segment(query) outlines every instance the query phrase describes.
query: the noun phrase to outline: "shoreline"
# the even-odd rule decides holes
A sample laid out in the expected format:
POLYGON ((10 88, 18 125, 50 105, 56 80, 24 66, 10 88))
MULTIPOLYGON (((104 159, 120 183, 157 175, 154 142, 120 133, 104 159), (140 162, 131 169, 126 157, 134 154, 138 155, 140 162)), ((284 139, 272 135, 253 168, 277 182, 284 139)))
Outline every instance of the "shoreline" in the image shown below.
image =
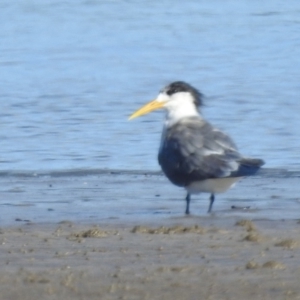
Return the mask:
POLYGON ((276 175, 272 177, 258 176, 244 179, 228 192, 217 196, 212 214, 207 214, 208 195, 197 195, 192 198, 190 216, 184 216, 184 191, 170 184, 165 177, 158 174, 101 173, 77 176, 0 176, 1 193, 0 262, 1 299, 96 299, 167 299, 287 299, 300 299, 299 279, 300 269, 298 258, 300 254, 300 224, 298 210, 300 189, 298 176, 289 177, 276 175), (248 209, 231 209, 232 205, 238 208, 251 207, 248 209))
MULTIPOLYGON (((123 169, 117 169, 83 168, 76 169, 64 169, 42 170, 0 170, 0 177, 12 176, 13 177, 27 177, 48 176, 53 177, 76 176, 80 176, 103 175, 156 175, 165 176, 161 170, 157 170, 123 169)), ((268 177, 274 177, 278 178, 285 177, 300 177, 300 170, 294 170, 283 168, 269 168, 263 167, 252 177, 259 177, 257 176, 268 177)))
MULTIPOLYGON (((134 172, 96 170, 85 176, 82 170, 77 173, 73 169, 72 174, 68 171, 44 174, 26 175, 22 173, 11 175, 0 176, 0 185, 1 193, 0 204, 2 208, 0 219, 1 226, 9 226, 18 223, 56 223, 66 220, 73 222, 102 223, 120 223, 149 222, 158 223, 171 217, 176 218, 184 218, 185 198, 185 190, 171 184, 164 176, 159 173, 144 172, 140 173, 134 172)), ((217 194, 213 209, 213 216, 220 218, 234 217, 278 220, 296 220, 300 218, 298 211, 300 204, 300 185, 298 184, 300 173, 281 170, 263 170, 264 172, 252 177, 245 178, 238 182, 235 187, 223 194, 217 194)), ((192 195, 191 206, 191 216, 208 217, 207 211, 209 194, 192 195)))

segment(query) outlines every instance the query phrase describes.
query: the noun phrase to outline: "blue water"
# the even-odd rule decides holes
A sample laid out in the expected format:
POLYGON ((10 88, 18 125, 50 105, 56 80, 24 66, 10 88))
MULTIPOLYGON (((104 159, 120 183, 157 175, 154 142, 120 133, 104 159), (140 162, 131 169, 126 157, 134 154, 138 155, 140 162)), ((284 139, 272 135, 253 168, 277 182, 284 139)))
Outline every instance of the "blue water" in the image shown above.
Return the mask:
POLYGON ((205 117, 231 135, 244 155, 263 158, 269 168, 300 169, 300 140, 299 136, 300 120, 300 1, 295 1, 230 1, 217 0, 209 1, 190 0, 184 1, 118 1, 74 0, 58 1, 18 0, 14 1, 2 0, 0 4, 0 99, 1 103, 0 120, 0 170, 120 169, 159 170, 156 158, 162 123, 163 113, 156 113, 128 122, 127 117, 135 110, 146 102, 154 98, 163 86, 173 80, 185 80, 197 86, 206 96, 206 106, 202 109, 205 117))

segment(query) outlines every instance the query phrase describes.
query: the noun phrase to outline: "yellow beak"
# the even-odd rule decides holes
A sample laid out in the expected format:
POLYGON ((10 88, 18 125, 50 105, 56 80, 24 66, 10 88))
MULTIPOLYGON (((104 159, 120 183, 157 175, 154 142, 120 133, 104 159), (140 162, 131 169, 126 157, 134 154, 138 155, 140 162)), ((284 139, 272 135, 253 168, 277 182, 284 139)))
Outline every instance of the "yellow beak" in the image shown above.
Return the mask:
POLYGON ((136 111, 130 116, 128 120, 131 120, 140 116, 150 113, 150 112, 158 109, 163 108, 164 104, 164 102, 158 102, 157 100, 153 100, 142 107, 136 111))

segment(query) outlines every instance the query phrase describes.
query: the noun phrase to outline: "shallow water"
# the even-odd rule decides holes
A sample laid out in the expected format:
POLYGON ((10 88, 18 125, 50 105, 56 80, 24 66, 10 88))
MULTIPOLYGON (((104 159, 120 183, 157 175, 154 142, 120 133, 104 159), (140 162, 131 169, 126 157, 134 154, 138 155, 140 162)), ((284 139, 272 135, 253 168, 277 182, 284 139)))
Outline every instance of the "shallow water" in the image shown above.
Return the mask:
POLYGON ((0 198, 1 215, 0 220, 1 226, 37 223, 56 223, 64 221, 70 221, 97 224, 156 224, 164 221, 181 223, 182 219, 190 218, 196 222, 203 220, 209 220, 213 223, 219 221, 234 220, 238 218, 258 220, 299 220, 300 193, 299 182, 300 173, 273 169, 262 171, 257 176, 243 179, 233 188, 226 193, 217 195, 212 214, 207 214, 209 194, 193 195, 191 203, 191 216, 186 217, 184 213, 185 207, 185 191, 170 184, 163 174, 155 172, 141 172, 105 171, 101 170, 88 173, 81 171, 52 172, 36 174, 22 172, 0 173, 0 198))
POLYGON ((128 123, 127 118, 131 112, 153 98, 166 83, 175 80, 185 80, 199 87, 207 97, 203 112, 209 120, 231 134, 242 152, 246 155, 260 157, 266 160, 268 167, 281 167, 299 170, 300 164, 299 154, 300 140, 298 136, 300 103, 299 99, 300 87, 300 41, 299 36, 300 2, 290 1, 282 5, 281 0, 266 4, 259 1, 195 1, 176 2, 168 0, 158 2, 77 0, 73 1, 5 1, 0 3, 0 66, 1 98, 0 127, 0 158, 2 170, 38 170, 92 169, 159 170, 156 158, 163 114, 158 112, 128 123))

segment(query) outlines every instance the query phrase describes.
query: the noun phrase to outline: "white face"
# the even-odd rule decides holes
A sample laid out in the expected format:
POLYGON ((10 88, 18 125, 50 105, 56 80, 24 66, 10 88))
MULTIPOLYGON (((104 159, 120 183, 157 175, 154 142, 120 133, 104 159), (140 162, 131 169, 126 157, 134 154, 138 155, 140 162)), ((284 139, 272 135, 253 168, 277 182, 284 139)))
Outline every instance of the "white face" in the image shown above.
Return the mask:
POLYGON ((170 101, 170 96, 165 93, 166 92, 163 92, 159 93, 159 94, 156 99, 157 102, 166 102, 170 101))
POLYGON ((195 106, 194 104, 194 100, 192 96, 189 92, 178 92, 171 95, 166 94, 168 93, 162 92, 161 92, 156 99, 159 102, 163 102, 166 104, 163 106, 167 108, 172 107, 179 107, 177 106, 183 107, 188 105, 192 105, 195 106))
POLYGON ((194 103, 194 100, 190 92, 178 92, 171 95, 166 94, 165 92, 161 92, 156 99, 157 102, 161 102, 164 103, 164 107, 167 111, 167 121, 172 124, 176 122, 180 119, 184 117, 198 116, 199 114, 197 108, 194 103))

